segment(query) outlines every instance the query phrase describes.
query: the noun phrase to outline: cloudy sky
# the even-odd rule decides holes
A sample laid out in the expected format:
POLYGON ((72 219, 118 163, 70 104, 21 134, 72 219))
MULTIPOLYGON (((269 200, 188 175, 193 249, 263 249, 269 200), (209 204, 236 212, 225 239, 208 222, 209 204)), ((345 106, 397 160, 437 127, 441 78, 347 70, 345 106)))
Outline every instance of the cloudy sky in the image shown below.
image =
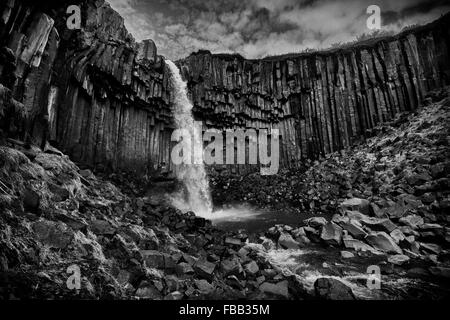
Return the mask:
POLYGON ((450 0, 275 0, 106 0, 124 17, 126 26, 137 40, 153 39, 158 47, 158 53, 174 60, 182 58, 199 49, 207 49, 215 53, 224 53, 237 52, 248 58, 259 58, 269 55, 298 52, 308 48, 326 48, 335 43, 353 41, 357 35, 369 32, 365 23, 369 16, 366 12, 368 6, 374 4, 381 8, 382 28, 389 31, 400 31, 403 27, 415 24, 421 24, 432 21, 450 10, 450 0))

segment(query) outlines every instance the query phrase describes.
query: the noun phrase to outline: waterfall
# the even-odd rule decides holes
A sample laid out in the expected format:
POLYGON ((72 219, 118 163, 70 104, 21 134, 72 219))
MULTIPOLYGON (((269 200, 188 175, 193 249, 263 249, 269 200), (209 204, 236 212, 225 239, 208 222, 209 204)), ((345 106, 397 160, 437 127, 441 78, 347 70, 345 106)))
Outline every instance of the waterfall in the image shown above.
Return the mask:
MULTIPOLYGON (((183 189, 178 193, 171 196, 172 204, 177 208, 183 211, 192 211, 197 215, 207 218, 211 218, 212 208, 212 202, 209 187, 208 179, 203 161, 199 161, 201 164, 184 164, 178 165, 175 171, 176 177, 183 185, 183 189)), ((170 70, 171 74, 171 82, 173 97, 173 111, 176 128, 187 130, 192 138, 192 142, 187 149, 188 154, 192 155, 194 150, 194 146, 200 146, 203 152, 203 144, 201 128, 196 127, 192 112, 193 106, 187 95, 187 83, 182 79, 179 68, 170 60, 165 61, 170 70)))

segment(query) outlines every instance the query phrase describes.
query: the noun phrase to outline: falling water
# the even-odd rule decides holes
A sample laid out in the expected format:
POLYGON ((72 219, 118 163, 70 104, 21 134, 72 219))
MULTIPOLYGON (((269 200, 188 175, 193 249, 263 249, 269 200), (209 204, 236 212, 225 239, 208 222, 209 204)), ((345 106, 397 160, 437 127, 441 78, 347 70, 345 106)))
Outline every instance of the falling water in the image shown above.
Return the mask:
MULTIPOLYGON (((211 218, 212 210, 212 204, 208 180, 203 161, 200 160, 201 164, 180 164, 175 170, 178 180, 183 183, 183 190, 178 193, 171 196, 171 199, 174 206, 183 211, 193 211, 199 216, 207 218, 211 218)), ((171 72, 171 82, 174 98, 173 102, 174 106, 174 118, 177 129, 186 129, 190 134, 192 138, 192 143, 187 150, 188 154, 192 154, 193 145, 203 146, 201 131, 195 126, 192 111, 193 106, 187 95, 187 84, 182 78, 178 68, 171 60, 165 60, 171 72)))

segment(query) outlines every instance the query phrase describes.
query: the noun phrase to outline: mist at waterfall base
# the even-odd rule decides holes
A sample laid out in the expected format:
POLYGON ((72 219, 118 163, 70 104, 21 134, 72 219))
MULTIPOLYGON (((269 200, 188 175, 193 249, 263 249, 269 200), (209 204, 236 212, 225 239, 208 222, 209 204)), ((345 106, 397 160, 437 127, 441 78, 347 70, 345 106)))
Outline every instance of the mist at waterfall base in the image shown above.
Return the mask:
MULTIPOLYGON (((253 219, 263 213, 245 205, 229 206, 217 210, 213 210, 211 195, 208 178, 203 162, 200 161, 201 164, 183 164, 176 166, 175 173, 176 177, 181 184, 181 189, 169 195, 169 200, 174 207, 184 212, 191 211, 198 216, 212 220, 215 224, 242 222, 253 219)), ((170 60, 165 61, 170 70, 171 74, 171 87, 173 95, 173 109, 176 128, 187 130, 193 138, 193 145, 198 144, 203 145, 201 131, 195 124, 192 112, 193 106, 187 94, 187 84, 183 79, 177 66, 170 60)), ((186 144, 188 154, 192 154, 191 144, 186 144)))

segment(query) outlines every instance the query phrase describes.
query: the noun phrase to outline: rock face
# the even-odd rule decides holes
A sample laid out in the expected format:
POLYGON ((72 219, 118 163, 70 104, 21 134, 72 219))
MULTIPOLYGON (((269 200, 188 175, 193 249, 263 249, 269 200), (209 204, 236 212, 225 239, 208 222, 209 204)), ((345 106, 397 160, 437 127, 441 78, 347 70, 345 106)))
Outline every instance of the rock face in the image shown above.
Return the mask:
POLYGON ((167 85, 168 77, 162 57, 157 55, 157 48, 151 39, 137 44, 123 25, 123 18, 104 1, 84 0, 73 1, 69 3, 57 2, 42 6, 26 1, 3 1, 0 7, 1 18, 0 25, 1 58, 0 63, 0 110, 5 110, 0 117, 1 129, 11 137, 23 139, 30 135, 38 146, 44 138, 55 143, 75 160, 88 165, 96 166, 100 164, 107 169, 133 169, 143 174, 158 168, 162 162, 170 166, 169 151, 172 122, 167 85), (69 4, 80 5, 82 21, 81 30, 70 30, 66 27, 65 12, 69 4))
POLYGON ((405 32, 395 37, 323 52, 287 55, 256 60, 249 60, 237 55, 212 54, 206 51, 200 51, 180 61, 184 75, 188 80, 197 117, 205 120, 206 126, 217 128, 254 128, 258 129, 279 128, 281 137, 281 162, 285 167, 300 164, 302 159, 311 159, 350 146, 361 138, 369 136, 376 125, 391 119, 399 112, 415 109, 425 93, 449 80, 450 65, 448 45, 450 14, 440 20, 425 27, 405 32))

